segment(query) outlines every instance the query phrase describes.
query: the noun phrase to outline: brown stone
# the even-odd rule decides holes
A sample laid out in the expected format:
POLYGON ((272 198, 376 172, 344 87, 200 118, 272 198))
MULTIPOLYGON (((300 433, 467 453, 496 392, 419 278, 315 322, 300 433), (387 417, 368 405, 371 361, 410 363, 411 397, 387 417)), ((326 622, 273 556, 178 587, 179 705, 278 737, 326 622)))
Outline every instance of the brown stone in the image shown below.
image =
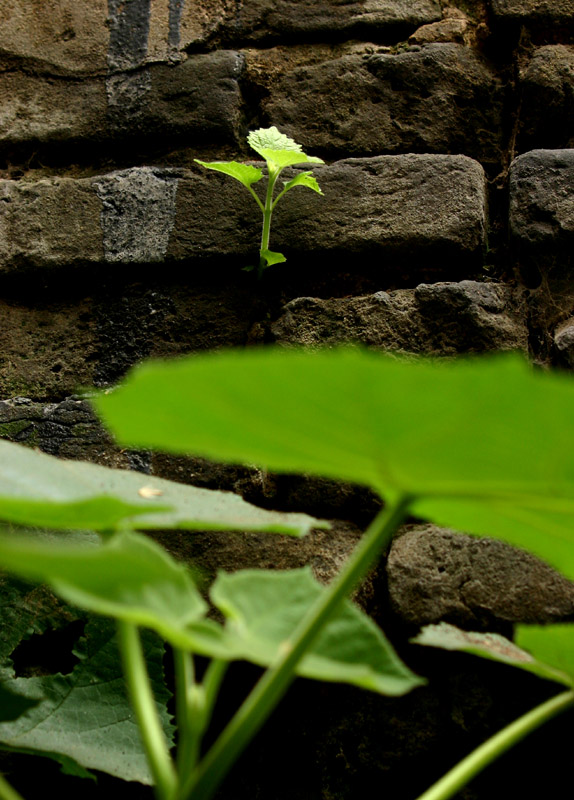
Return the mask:
POLYGON ((536 557, 497 540, 470 537, 431 525, 413 526, 395 539, 388 556, 387 571, 391 605, 403 623, 421 626, 443 620, 471 629, 491 630, 501 623, 544 623, 562 621, 574 617, 574 584, 536 557))
POLYGON ((327 299, 299 298, 287 304, 278 320, 271 326, 276 342, 283 345, 300 345, 320 347, 348 342, 360 342, 377 348, 443 356, 459 353, 514 349, 528 351, 528 337, 525 308, 509 287, 499 284, 463 281, 456 283, 421 284, 417 288, 378 293, 371 296, 327 299))
POLYGON ((574 91, 574 47, 570 45, 550 45, 536 48, 532 56, 520 74, 520 88, 522 95, 519 122, 517 145, 522 152, 532 149, 557 149, 570 148, 574 143, 574 110, 572 104, 572 98, 574 91))
POLYGON ((482 161, 499 161, 502 147, 502 85, 491 65, 473 50, 463 45, 449 42, 402 48, 393 53, 389 49, 363 45, 331 54, 312 47, 301 49, 297 54, 269 51, 247 54, 248 74, 263 96, 262 105, 267 120, 296 140, 304 142, 326 155, 377 155, 381 153, 462 153, 482 161))

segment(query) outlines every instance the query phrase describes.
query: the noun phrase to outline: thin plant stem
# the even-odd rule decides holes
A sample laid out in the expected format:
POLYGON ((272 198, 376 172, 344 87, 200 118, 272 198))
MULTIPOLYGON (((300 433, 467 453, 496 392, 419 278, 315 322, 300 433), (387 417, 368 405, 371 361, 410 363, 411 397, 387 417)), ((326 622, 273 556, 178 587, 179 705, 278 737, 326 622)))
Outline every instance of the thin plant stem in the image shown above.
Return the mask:
POLYGON ((180 776, 195 766, 199 746, 195 741, 192 715, 193 693, 196 686, 194 664, 192 654, 174 647, 175 686, 176 710, 176 716, 178 735, 177 764, 177 771, 180 776))
POLYGON ((560 694, 543 703, 516 720, 489 739, 461 761, 418 798, 418 800, 447 800, 452 797, 473 778, 486 767, 525 737, 544 723, 570 707, 574 707, 574 691, 568 691, 560 694))
POLYGON ((206 672, 203 682, 205 693, 204 731, 210 723, 212 717, 220 686, 229 665, 229 662, 219 659, 213 659, 206 672))
POLYGON ((22 796, 10 785, 2 775, 0 775, 0 800, 23 800, 22 796))
POLYGON ((177 777, 159 717, 149 678, 138 630, 134 624, 118 620, 118 640, 129 699, 137 721, 144 748, 157 795, 162 800, 172 800, 175 796, 177 784, 177 777))
POLYGON ((258 731, 285 693, 294 678, 295 668, 326 624, 355 586, 367 572, 383 549, 390 541, 394 532, 404 519, 413 497, 405 495, 379 513, 338 575, 323 593, 296 630, 292 638, 283 644, 282 653, 276 664, 267 670, 205 757, 195 774, 186 779, 180 789, 179 800, 209 800, 237 758, 258 731))
POLYGON ((269 173, 265 204, 263 211, 263 224, 261 240, 260 255, 260 260, 258 270, 258 278, 261 278, 263 271, 267 265, 263 253, 269 249, 269 244, 271 221, 273 209, 273 195, 275 184, 279 174, 280 170, 273 170, 268 164, 269 173))

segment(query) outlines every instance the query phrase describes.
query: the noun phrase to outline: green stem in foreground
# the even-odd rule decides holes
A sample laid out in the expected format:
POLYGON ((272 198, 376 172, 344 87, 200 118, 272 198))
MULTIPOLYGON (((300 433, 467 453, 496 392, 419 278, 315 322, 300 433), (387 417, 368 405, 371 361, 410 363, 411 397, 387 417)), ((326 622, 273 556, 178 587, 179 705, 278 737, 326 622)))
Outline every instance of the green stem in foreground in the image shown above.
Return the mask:
POLYGON ((418 800, 447 800, 452 797, 474 777, 491 763, 530 733, 540 727, 544 723, 570 707, 574 707, 574 691, 567 691, 556 696, 538 706, 513 722, 476 749, 458 764, 418 798, 418 800))
POLYGON ((23 800, 22 796, 8 783, 2 775, 0 775, 0 800, 23 800))
POLYGON ((209 800, 239 755, 255 735, 281 699, 293 680, 296 666, 339 606, 363 577, 392 537, 397 528, 405 518, 409 505, 414 499, 410 496, 402 496, 391 506, 379 513, 338 575, 327 588, 302 622, 289 642, 290 646, 273 667, 266 672, 207 754, 196 772, 187 776, 178 795, 179 800, 209 800))
POLYGON ((186 770, 194 768, 199 750, 199 743, 195 741, 192 716, 193 712, 194 689, 196 689, 194 664, 192 654, 179 649, 175 648, 173 652, 175 672, 175 682, 176 716, 178 735, 177 760, 177 770, 180 777, 186 770))
POLYGON ((138 629, 135 625, 118 619, 118 640, 129 699, 136 718, 157 795, 162 800, 171 800, 175 795, 177 783, 176 775, 158 713, 148 674, 138 629))

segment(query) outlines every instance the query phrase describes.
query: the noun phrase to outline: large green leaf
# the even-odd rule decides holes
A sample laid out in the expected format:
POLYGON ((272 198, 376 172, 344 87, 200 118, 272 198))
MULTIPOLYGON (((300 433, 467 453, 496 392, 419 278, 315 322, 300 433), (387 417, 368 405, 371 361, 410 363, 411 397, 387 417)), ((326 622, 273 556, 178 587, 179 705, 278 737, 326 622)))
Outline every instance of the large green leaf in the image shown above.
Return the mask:
MULTIPOLYGON (((46 756, 60 762, 65 772, 86 777, 89 769, 101 770, 124 779, 150 784, 151 780, 137 726, 126 697, 120 659, 115 641, 115 626, 107 620, 95 620, 89 624, 76 652, 79 662, 69 675, 59 674, 28 678, 10 678, 2 686, 25 697, 34 705, 13 722, 0 722, 0 748, 46 756)), ((167 711, 167 703, 170 697, 163 680, 162 660, 163 646, 147 633, 144 637, 144 649, 160 715, 168 740, 173 740, 173 729, 167 711)))
POLYGON ((0 519, 24 525, 69 529, 109 530, 120 527, 135 527, 141 529, 192 529, 257 530, 304 536, 312 527, 323 527, 327 525, 303 514, 288 514, 263 510, 251 505, 232 493, 206 490, 144 475, 135 471, 115 470, 84 462, 62 460, 10 442, 0 441, 0 519))
MULTIPOLYGON (((247 570, 232 574, 220 574, 210 592, 211 600, 226 615, 225 641, 229 651, 229 657, 246 659, 266 667, 275 662, 299 624, 326 589, 315 581, 309 568, 297 570, 283 571, 247 570)), ((296 671, 298 675, 321 680, 349 683, 387 695, 401 695, 425 683, 402 663, 380 630, 373 621, 349 601, 345 601, 338 612, 331 618, 309 651, 298 664, 296 671)))
POLYGON ((100 545, 45 541, 35 536, 0 536, 0 566, 22 577, 46 583, 60 596, 71 603, 91 611, 153 629, 176 646, 193 647, 193 641, 187 631, 187 625, 203 617, 207 607, 195 587, 187 569, 174 561, 158 544, 140 534, 122 532, 100 545))
POLYGON ((98 409, 123 444, 194 453, 226 461, 255 463, 279 472, 306 472, 370 485, 390 500, 405 492, 413 496, 412 511, 417 515, 463 531, 500 537, 530 549, 574 578, 574 383, 569 376, 536 372, 518 356, 510 355, 445 362, 400 359, 369 351, 342 349, 316 353, 270 349, 195 356, 170 363, 148 364, 134 371, 118 390, 97 400, 98 409))
MULTIPOLYGON (((574 686, 574 638, 572 634, 572 626, 567 626, 571 631, 565 636, 568 640, 567 653, 571 658, 569 667, 565 659, 556 659, 552 650, 552 631, 547 629, 548 641, 544 643, 544 633, 535 641, 526 634, 524 641, 515 644, 499 634, 472 632, 465 631, 447 623, 442 623, 425 626, 418 635, 411 640, 414 644, 467 653, 514 666, 543 678, 561 683, 570 688, 574 686)), ((531 626, 520 626, 525 630, 531 626)), ((556 629, 561 626, 551 626, 556 629)))

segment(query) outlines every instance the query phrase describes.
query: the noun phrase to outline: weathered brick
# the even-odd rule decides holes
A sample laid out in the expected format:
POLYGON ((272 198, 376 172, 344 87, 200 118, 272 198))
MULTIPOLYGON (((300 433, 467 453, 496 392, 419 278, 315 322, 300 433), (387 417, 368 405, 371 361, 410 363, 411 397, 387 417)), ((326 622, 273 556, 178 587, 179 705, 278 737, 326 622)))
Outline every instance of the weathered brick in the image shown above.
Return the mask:
POLYGON ((380 32, 399 26, 417 26, 441 19, 441 3, 436 0, 346 0, 334 2, 330 0, 245 0, 238 11, 234 9, 225 15, 219 33, 225 40, 258 41, 297 35, 304 37, 325 33, 339 33, 352 34, 380 32))
POLYGON ((23 0, 2 0, 0 35, 0 62, 25 63, 44 74, 96 75, 118 70, 128 69, 155 62, 178 61, 186 47, 204 43, 224 20, 226 0, 196 0, 192 3, 178 0, 58 0, 44 0, 40 3, 23 0))
POLYGON ((510 171, 510 231, 515 245, 522 257, 526 256, 552 258, 557 254, 571 250, 574 240, 574 150, 535 150, 519 156, 512 164, 510 171))
MULTIPOLYGON (((0 247, 0 271, 12 271, 24 265, 41 267, 91 263, 145 263, 233 255, 243 259, 256 254, 261 214, 240 185, 219 174, 142 167, 88 179, 47 179, 36 183, 0 181, 2 243, 0 247)), ((346 160, 315 168, 325 196, 299 189, 285 197, 276 210, 272 246, 291 252, 347 252, 383 258, 390 256, 410 258, 464 255, 479 260, 485 237, 485 176, 479 164, 464 156, 405 155, 346 160)))
POLYGON ((421 284, 415 289, 404 289, 387 292, 382 291, 370 296, 323 299, 308 297, 297 298, 286 305, 271 329, 276 342, 282 345, 321 347, 351 342, 358 342, 381 349, 443 356, 466 352, 517 349, 528 351, 528 339, 525 306, 506 285, 465 280, 458 283, 421 284))
POLYGON ((531 149, 542 148, 554 149, 571 147, 574 141, 574 47, 570 45, 548 45, 536 49, 531 59, 521 72, 520 85, 522 96, 519 124, 518 148, 523 152, 531 149))
POLYGON ((25 141, 53 142, 70 141, 102 142, 133 137, 171 139, 185 136, 185 141, 235 142, 241 119, 241 96, 238 82, 243 68, 243 57, 234 51, 219 51, 209 54, 194 55, 176 65, 157 64, 137 71, 117 72, 104 77, 74 77, 31 75, 8 71, 0 73, 0 142, 13 144, 25 141))
POLYGON ((574 21, 574 0, 492 0, 491 4, 493 13, 498 17, 515 21, 535 21, 555 22, 574 21))
POLYGON ((281 49, 247 53, 247 74, 265 95, 262 104, 266 119, 297 140, 305 142, 328 154, 374 155, 382 153, 462 153, 487 162, 498 161, 502 150, 502 117, 503 97, 501 81, 487 61, 470 48, 454 43, 433 43, 421 47, 417 45, 397 52, 389 52, 367 45, 347 47, 341 55, 314 47, 300 48, 295 52, 281 49))

